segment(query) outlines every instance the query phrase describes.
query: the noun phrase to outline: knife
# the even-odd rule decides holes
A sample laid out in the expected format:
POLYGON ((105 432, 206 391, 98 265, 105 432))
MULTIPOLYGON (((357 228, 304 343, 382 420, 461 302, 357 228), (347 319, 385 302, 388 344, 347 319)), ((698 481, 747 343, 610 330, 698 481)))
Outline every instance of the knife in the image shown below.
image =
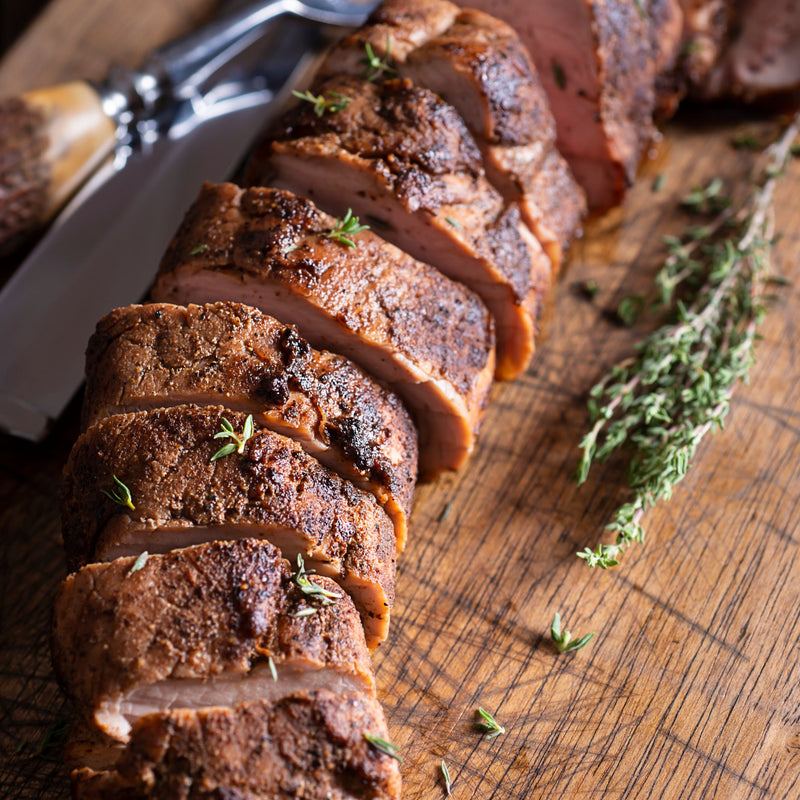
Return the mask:
MULTIPOLYGON (((171 77, 172 103, 151 103, 148 116, 132 114, 113 162, 105 164, 78 192, 0 294, 0 430, 34 441, 42 439, 82 382, 85 346, 98 319, 113 308, 140 300, 154 278, 159 260, 203 180, 218 181, 228 178, 304 67, 300 57, 309 58, 318 37, 316 29, 285 20, 282 28, 273 34, 271 56, 261 65, 260 76, 228 81, 208 90, 199 89, 197 71, 187 81, 171 77)), ((362 22, 375 4, 340 0, 278 0, 267 5, 274 11, 330 24, 352 26, 362 22)), ((244 47, 241 37, 221 50, 214 72, 244 47)))
POLYGON ((0 101, 0 254, 9 252, 45 224, 109 154, 134 121, 149 118, 167 103, 188 98, 223 66, 260 39, 270 21, 288 14, 321 24, 351 27, 362 23, 374 4, 349 0, 264 0, 221 18, 151 53, 137 71, 114 66, 106 79, 96 86, 82 80, 33 91, 0 101))
POLYGON ((230 175, 275 107, 276 89, 290 82, 299 54, 308 52, 308 29, 291 38, 281 34, 282 43, 293 51, 273 65, 266 75, 231 81, 168 107, 131 131, 128 144, 117 154, 126 164, 106 164, 77 194, 0 293, 0 430, 32 440, 41 440, 82 382, 85 346, 97 320, 114 307, 137 301, 144 295, 155 274, 159 260, 184 213, 204 180, 221 181, 230 175))

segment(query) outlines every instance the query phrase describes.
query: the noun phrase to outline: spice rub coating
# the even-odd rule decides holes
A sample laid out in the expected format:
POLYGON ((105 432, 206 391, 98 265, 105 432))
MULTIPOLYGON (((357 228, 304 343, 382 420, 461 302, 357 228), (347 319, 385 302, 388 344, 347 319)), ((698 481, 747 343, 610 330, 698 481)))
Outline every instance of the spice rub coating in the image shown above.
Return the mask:
POLYGON ((404 544, 417 474, 417 434, 409 414, 397 396, 376 383, 346 358, 329 352, 315 350, 292 328, 252 307, 237 303, 216 303, 203 306, 152 303, 116 309, 100 320, 87 348, 83 427, 90 426, 106 416, 149 408, 189 403, 215 405, 254 414, 257 423, 296 440, 316 459, 365 490, 372 492, 393 520, 401 550, 404 544))
POLYGON ((515 378, 529 363, 534 347, 536 309, 539 301, 531 275, 542 249, 522 223, 518 206, 506 203, 486 178, 479 149, 457 111, 432 92, 403 79, 373 82, 347 76, 326 79, 313 87, 316 94, 349 97, 347 107, 318 116, 308 102, 289 110, 251 160, 245 176, 248 183, 277 186, 310 198, 328 212, 342 217, 350 207, 363 220, 368 217, 384 239, 474 290, 494 315, 497 327, 497 378, 515 378))
POLYGON ((462 9, 446 0, 387 0, 372 14, 366 24, 342 40, 327 57, 320 70, 321 78, 343 73, 379 80, 397 74, 433 91, 458 110, 481 150, 487 177, 508 202, 518 203, 525 223, 533 231, 557 270, 572 236, 577 232, 586 209, 584 195, 555 146, 556 128, 539 76, 518 35, 510 26, 483 12, 462 9), (367 46, 390 67, 379 76, 362 62, 367 46), (548 182, 555 181, 559 193, 546 191, 548 183, 538 179, 546 165, 548 182), (430 25, 431 19, 450 24, 430 25))
POLYGON ((286 797, 304 800, 398 800, 402 788, 397 761, 368 744, 365 733, 387 738, 385 719, 376 699, 368 692, 339 695, 321 690, 313 692, 300 692, 273 702, 258 702, 227 709, 180 710, 143 717, 134 728, 132 738, 113 769, 98 772, 88 768, 73 772, 73 796, 82 800, 133 800, 137 798, 157 800, 279 800, 286 797))
POLYGON ((153 710, 230 704, 226 698, 267 691, 269 696, 288 693, 299 677, 330 687, 338 681, 349 688, 374 692, 374 679, 360 619, 349 597, 331 579, 313 575, 313 583, 339 598, 327 605, 302 590, 277 548, 264 541, 245 539, 232 542, 212 542, 166 553, 88 565, 62 582, 56 600, 52 632, 53 663, 60 682, 87 723, 94 724, 115 739, 126 741, 130 720, 154 706, 153 710), (260 675, 258 686, 248 690, 247 679, 260 675), (267 672, 269 658, 275 679, 267 672))
POLYGON ((363 619, 369 647, 385 639, 394 592, 396 542, 391 521, 373 498, 318 463, 290 439, 258 427, 239 452, 212 461, 212 457, 229 439, 215 438, 225 417, 238 434, 244 431, 246 415, 219 407, 179 406, 108 417, 89 429, 75 443, 64 471, 62 527, 69 565, 74 569, 90 561, 148 552, 162 552, 215 539, 267 538, 292 561, 300 552, 312 568, 334 579, 351 595, 363 619), (114 489, 114 475, 129 489, 134 510, 118 503, 103 493, 114 489))
POLYGON ((461 5, 473 7, 497 17, 514 27, 531 54, 542 81, 557 125, 559 150, 566 158, 579 184, 585 189, 590 209, 604 210, 620 203, 633 180, 640 159, 653 133, 652 115, 655 103, 654 77, 662 54, 653 51, 648 10, 638 0, 564 0, 558 3, 543 0, 459 0, 461 5))
POLYGON ((242 190, 232 184, 205 185, 166 252, 152 293, 155 299, 178 302, 199 302, 223 298, 247 302, 296 326, 302 336, 316 346, 344 354, 401 396, 419 428, 419 472, 430 478, 443 469, 457 469, 471 452, 486 404, 494 369, 494 326, 487 310, 477 295, 366 231, 353 235, 354 248, 328 236, 336 222, 308 201, 288 192, 263 188, 242 190))

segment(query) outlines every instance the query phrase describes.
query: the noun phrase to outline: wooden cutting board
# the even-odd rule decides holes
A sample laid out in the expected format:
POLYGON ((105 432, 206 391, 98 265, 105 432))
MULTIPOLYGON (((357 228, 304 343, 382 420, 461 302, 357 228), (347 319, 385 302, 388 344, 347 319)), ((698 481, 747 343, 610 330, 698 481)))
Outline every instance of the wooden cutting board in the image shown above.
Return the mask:
MULTIPOLYGON (((595 545, 609 516, 625 495, 619 463, 596 471, 580 490, 571 481, 586 420, 585 393, 608 366, 629 352, 644 328, 617 328, 605 315, 625 295, 646 290, 663 254, 660 235, 679 232, 686 221, 673 207, 692 186, 719 175, 736 182, 746 174, 750 157, 730 147, 730 137, 744 129, 765 135, 775 129, 770 121, 742 120, 717 109, 671 122, 625 206, 593 222, 573 249, 566 276, 555 292, 547 332, 529 372, 514 384, 495 386, 477 452, 468 467, 418 491, 407 550, 401 559, 391 637, 374 659, 393 741, 403 748, 405 797, 412 800, 444 797, 439 761, 449 764, 455 798, 795 798, 800 796, 800 379, 800 295, 795 284, 781 289, 765 325, 750 386, 739 387, 725 433, 711 437, 701 446, 695 466, 669 503, 646 516, 647 545, 633 548, 618 569, 593 572, 575 557, 576 550, 595 545), (549 623, 557 610, 572 631, 598 633, 591 645, 572 655, 557 655, 549 641, 549 623), (486 742, 473 725, 480 704, 506 727, 506 734, 486 742), (570 284, 591 278, 601 287, 593 303, 579 297, 570 284), (665 176, 659 192, 652 189, 656 174, 665 176)), ((0 795, 5 798, 58 798, 68 793, 56 734, 69 712, 50 670, 47 623, 55 588, 66 572, 60 544, 57 500, 61 468, 78 431, 75 401, 48 440, 40 446, 0 437, 0 795)), ((211 0, 56 1, 0 65, 0 91, 9 92, 76 76, 100 77, 113 58, 133 65, 145 50, 201 20, 211 0)), ((778 193, 776 272, 800 282, 800 161, 791 164, 778 193)))

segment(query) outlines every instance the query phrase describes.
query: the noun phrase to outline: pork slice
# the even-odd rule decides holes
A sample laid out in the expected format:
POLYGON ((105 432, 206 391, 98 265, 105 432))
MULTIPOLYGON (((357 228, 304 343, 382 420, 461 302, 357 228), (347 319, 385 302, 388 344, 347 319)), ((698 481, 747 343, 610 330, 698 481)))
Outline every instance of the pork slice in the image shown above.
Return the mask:
POLYGON ((141 717, 134 726, 131 740, 112 769, 100 771, 89 768, 73 772, 73 797, 85 800, 129 800, 149 798, 156 800, 278 800, 283 797, 304 800, 398 800, 402 785, 397 762, 370 744, 364 734, 388 738, 384 715, 375 697, 369 692, 336 693, 322 689, 298 692, 279 699, 244 704, 231 708, 182 709, 141 717))
POLYGON ((338 43, 326 57, 318 72, 320 77, 331 77, 341 75, 352 75, 374 80, 379 77, 390 77, 397 74, 396 67, 404 62, 412 51, 445 32, 453 25, 460 10, 458 6, 448 0, 385 0, 375 8, 364 25, 338 43), (380 60, 386 57, 387 39, 389 43, 388 70, 377 70, 368 63, 365 46, 368 42, 380 60))
POLYGON ((374 494, 394 523, 400 551, 404 546, 417 472, 417 434, 410 417, 398 397, 376 383, 347 359, 329 352, 315 350, 291 328, 249 306, 234 302, 185 307, 169 304, 137 305, 116 309, 99 322, 87 348, 86 383, 83 417, 84 428, 114 414, 180 404, 217 405, 254 415, 259 425, 298 441, 306 452, 360 488, 374 494))
POLYGON ((264 541, 245 539, 232 542, 213 542, 142 559, 130 557, 84 567, 63 582, 56 599, 51 641, 55 671, 78 711, 112 739, 127 742, 131 727, 140 716, 176 708, 230 707, 249 701, 276 699, 298 690, 324 688, 344 694, 350 691, 374 691, 374 680, 358 612, 339 586, 329 578, 313 576, 309 579, 331 596, 320 598, 302 591, 303 571, 295 580, 277 548, 264 541))
POLYGON ((676 79, 684 49, 683 31, 684 27, 684 16, 680 0, 650 0, 642 6, 647 12, 652 50, 654 55, 655 91, 654 118, 658 121, 664 121, 673 115, 685 93, 684 81, 676 79))
POLYGON ((790 95, 800 89, 800 0, 739 0, 734 4, 735 14, 728 43, 699 91, 705 98, 732 97, 749 102, 775 96, 790 95))
POLYGON ((720 60, 722 53, 729 38, 735 15, 736 0, 680 0, 683 13, 683 44, 678 68, 681 79, 686 82, 691 93, 695 94, 700 93, 707 84, 711 73, 720 60))
POLYGON ((91 561, 106 561, 143 552, 159 553, 208 541, 246 538, 268 539, 292 562, 301 553, 309 567, 337 581, 352 598, 362 617, 369 647, 376 647, 386 636, 394 593, 396 542, 391 522, 376 500, 318 463, 290 439, 258 427, 239 455, 238 451, 212 461, 212 456, 232 439, 216 437, 225 418, 240 436, 244 430, 246 415, 219 407, 178 406, 109 417, 90 428, 77 439, 64 470, 62 529, 69 564, 73 569, 91 561), (105 495, 119 489, 114 476, 129 489, 133 510, 105 495))
POLYGON ((337 223, 308 202, 287 192, 258 188, 241 190, 231 184, 205 186, 165 255, 152 294, 155 299, 179 302, 205 302, 216 299, 244 301, 293 325, 315 346, 340 352, 387 385, 402 398, 418 425, 420 473, 427 478, 462 465, 472 450, 488 396, 494 368, 494 339, 492 319, 478 296, 366 231, 352 237, 353 248, 327 235, 337 223))
POLYGON ((307 102, 290 110, 250 162, 245 178, 249 184, 274 185, 308 197, 329 213, 342 217, 350 208, 388 240, 417 259, 466 284, 482 298, 494 316, 497 328, 497 378, 515 378, 529 363, 534 350, 535 310, 540 300, 530 278, 536 262, 542 258, 541 248, 523 225, 518 207, 506 204, 485 178, 479 150, 456 110, 433 93, 403 80, 372 82, 346 76, 323 81, 313 91, 328 97, 340 95, 349 99, 347 107, 319 117, 307 102))
POLYGON ((507 202, 518 203, 524 220, 557 270, 569 241, 578 230, 585 210, 585 198, 555 146, 556 128, 540 80, 528 54, 514 30, 501 21, 479 11, 461 10, 447 0, 388 0, 380 6, 380 13, 337 45, 320 68, 321 78, 343 73, 368 77, 375 72, 362 63, 367 44, 377 57, 388 61, 393 70, 436 93, 458 111, 481 149, 487 177, 507 202), (453 22, 445 29, 422 28, 419 19, 423 12, 441 8, 440 19, 449 15, 453 22), (544 163, 557 182, 561 201, 556 203, 539 173, 544 163), (405 44, 416 34, 417 46, 411 49, 405 44), (396 49, 395 41, 405 43, 396 49))
POLYGON ((567 160, 578 182, 585 189, 590 209, 602 210, 618 204, 633 181, 637 165, 653 132, 654 85, 656 56, 652 51, 646 10, 635 0, 567 0, 555 3, 550 0, 464 0, 463 5, 484 11, 505 21, 517 31, 530 52, 540 76, 557 124, 558 148, 567 160))

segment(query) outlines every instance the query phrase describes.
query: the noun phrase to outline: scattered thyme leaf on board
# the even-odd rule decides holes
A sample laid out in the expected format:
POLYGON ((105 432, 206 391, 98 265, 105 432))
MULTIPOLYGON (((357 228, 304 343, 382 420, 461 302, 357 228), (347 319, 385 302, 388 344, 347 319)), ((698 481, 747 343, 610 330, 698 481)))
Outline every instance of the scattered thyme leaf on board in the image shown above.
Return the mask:
POLYGON ((588 406, 591 428, 581 441, 582 455, 576 476, 579 484, 584 483, 593 464, 604 461, 621 447, 631 452, 627 479, 633 497, 617 510, 607 529, 616 534, 615 542, 577 553, 590 567, 613 568, 631 543, 644 541, 643 515, 658 501, 670 499, 674 486, 685 476, 699 444, 707 433, 723 426, 735 385, 747 379, 754 357, 757 328, 766 311, 763 287, 769 282, 772 246, 772 200, 776 183, 788 160, 800 127, 799 112, 777 141, 765 150, 759 171, 741 204, 735 208, 723 194, 719 178, 693 190, 681 204, 689 211, 712 219, 681 237, 668 239, 669 254, 656 278, 660 306, 671 314, 671 319, 636 345, 634 356, 612 367, 591 391, 588 406))

